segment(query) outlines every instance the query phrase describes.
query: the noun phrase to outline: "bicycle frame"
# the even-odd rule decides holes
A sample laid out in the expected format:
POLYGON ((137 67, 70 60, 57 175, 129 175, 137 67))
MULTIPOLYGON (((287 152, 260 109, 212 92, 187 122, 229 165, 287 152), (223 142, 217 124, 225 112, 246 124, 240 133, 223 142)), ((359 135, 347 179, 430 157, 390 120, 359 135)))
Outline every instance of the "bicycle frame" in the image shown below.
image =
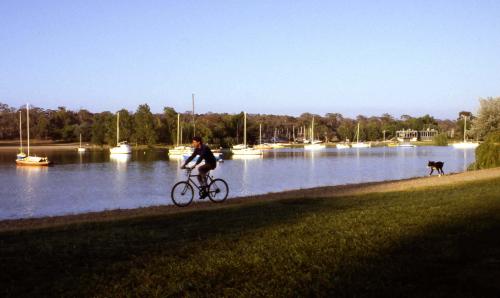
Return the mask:
MULTIPOLYGON (((187 179, 184 181, 187 183, 193 185, 200 191, 202 190, 202 186, 198 183, 197 183, 195 179, 192 179, 193 177, 197 177, 201 176, 199 174, 195 175, 194 175, 190 173, 194 170, 192 169, 187 169, 186 172, 187 179)), ((209 184, 213 181, 213 177, 210 175, 210 171, 208 171, 206 176, 207 180, 206 182, 206 186, 211 185, 209 184)))

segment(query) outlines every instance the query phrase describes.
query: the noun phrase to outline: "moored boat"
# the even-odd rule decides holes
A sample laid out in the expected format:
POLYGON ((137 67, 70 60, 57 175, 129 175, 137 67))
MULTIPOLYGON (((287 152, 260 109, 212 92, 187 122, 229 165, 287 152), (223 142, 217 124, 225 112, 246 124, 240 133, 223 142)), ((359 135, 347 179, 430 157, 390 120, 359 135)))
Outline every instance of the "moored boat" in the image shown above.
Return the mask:
POLYGON ((262 155, 263 151, 259 149, 253 148, 247 146, 246 133, 246 111, 244 114, 244 138, 243 136, 244 144, 234 145, 231 151, 233 155, 262 155))
POLYGON ((308 144, 304 145, 304 149, 307 150, 318 150, 325 149, 327 145, 323 144, 322 143, 322 142, 318 140, 314 140, 314 115, 312 119, 311 131, 311 135, 310 144, 308 144))
MULTIPOLYGON (((16 165, 25 166, 48 166, 52 164, 52 162, 46 157, 31 156, 30 153, 30 139, 29 141, 30 136, 29 131, 30 133, 29 120, 29 104, 26 105, 27 117, 27 154, 25 154, 22 150, 22 145, 21 148, 21 152, 16 155, 16 165)), ((20 137, 21 135, 21 130, 22 132, 21 125, 21 113, 20 116, 20 137)))
POLYGON ((112 148, 110 148, 110 153, 113 154, 131 154, 132 150, 130 146, 126 141, 120 142, 119 139, 119 112, 117 112, 117 146, 112 148))
POLYGON ((477 142, 471 142, 466 139, 466 133, 467 129, 466 128, 467 118, 468 117, 464 116, 464 131, 463 142, 455 143, 451 144, 454 148, 461 149, 470 149, 475 148, 479 146, 479 143, 477 142))

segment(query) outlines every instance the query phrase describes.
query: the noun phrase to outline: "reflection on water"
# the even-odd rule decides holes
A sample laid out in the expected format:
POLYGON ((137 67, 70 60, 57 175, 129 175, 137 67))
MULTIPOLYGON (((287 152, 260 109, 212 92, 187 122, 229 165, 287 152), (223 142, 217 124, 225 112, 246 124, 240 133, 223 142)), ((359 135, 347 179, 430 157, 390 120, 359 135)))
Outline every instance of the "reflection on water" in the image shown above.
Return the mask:
MULTIPOLYGON (((17 167, 14 162, 15 152, 0 151, 0 219, 44 216, 122 208, 170 204, 170 190, 177 181, 186 179, 185 171, 181 170, 182 159, 169 158, 164 150, 153 150, 135 151, 130 155, 110 155, 107 150, 89 151, 83 154, 72 151, 60 151, 46 152, 55 165, 51 167, 17 167)), ((224 178, 230 185, 230 197, 234 197, 310 187, 406 178, 428 175, 427 161, 445 161, 445 173, 465 171, 468 165, 474 161, 474 150, 445 147, 387 148, 377 148, 338 150, 334 148, 317 151, 305 151, 301 149, 285 149, 266 151, 263 156, 235 156, 220 163, 212 173, 216 177, 224 178)))
POLYGON ((123 164, 126 163, 131 160, 131 155, 129 154, 110 154, 110 161, 115 162, 119 164, 123 164))

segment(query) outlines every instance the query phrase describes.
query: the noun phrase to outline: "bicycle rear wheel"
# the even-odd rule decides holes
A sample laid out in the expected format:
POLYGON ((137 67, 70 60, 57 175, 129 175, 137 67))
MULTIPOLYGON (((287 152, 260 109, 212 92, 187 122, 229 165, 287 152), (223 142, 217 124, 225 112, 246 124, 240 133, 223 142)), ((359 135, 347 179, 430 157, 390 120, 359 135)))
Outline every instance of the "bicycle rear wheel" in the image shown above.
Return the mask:
POLYGON ((209 199, 213 202, 222 202, 226 200, 228 196, 229 188, 227 183, 222 179, 215 179, 209 184, 208 189, 209 199))
POLYGON ((194 197, 194 192, 193 187, 188 183, 183 181, 175 184, 171 192, 171 198, 173 202, 176 206, 183 207, 188 206, 192 201, 194 197))

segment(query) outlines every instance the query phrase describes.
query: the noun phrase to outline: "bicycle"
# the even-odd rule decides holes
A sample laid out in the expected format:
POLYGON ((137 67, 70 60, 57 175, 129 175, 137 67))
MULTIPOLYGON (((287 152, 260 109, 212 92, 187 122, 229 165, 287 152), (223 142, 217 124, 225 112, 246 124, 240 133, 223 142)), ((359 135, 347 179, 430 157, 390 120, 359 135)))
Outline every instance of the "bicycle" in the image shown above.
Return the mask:
POLYGON ((171 192, 171 199, 176 206, 183 207, 187 206, 194 200, 194 191, 193 184, 199 192, 200 198, 203 200, 205 193, 211 201, 215 203, 219 203, 225 201, 227 198, 229 190, 228 184, 224 180, 219 178, 215 179, 209 172, 206 174, 207 182, 207 188, 197 184, 193 177, 197 177, 201 175, 191 175, 193 168, 187 168, 186 171, 187 180, 178 182, 174 185, 171 192))

